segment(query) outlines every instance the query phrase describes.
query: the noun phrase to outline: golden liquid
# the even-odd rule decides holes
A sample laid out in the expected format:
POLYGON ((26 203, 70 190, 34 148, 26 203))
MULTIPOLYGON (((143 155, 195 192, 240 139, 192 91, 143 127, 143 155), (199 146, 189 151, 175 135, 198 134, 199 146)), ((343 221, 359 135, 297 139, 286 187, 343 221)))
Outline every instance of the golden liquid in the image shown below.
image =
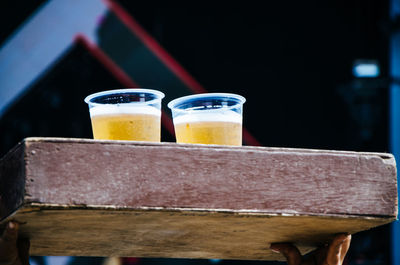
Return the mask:
POLYGON ((103 115, 97 115, 91 117, 92 126, 94 139, 123 140, 143 141, 160 142, 161 134, 161 129, 160 116, 144 114, 107 114, 103 115))
POLYGON ((232 122, 210 121, 199 121, 197 122, 182 122, 178 124, 175 124, 175 130, 176 138, 178 143, 189 143, 206 144, 227 145, 242 146, 242 127, 241 123, 232 122))

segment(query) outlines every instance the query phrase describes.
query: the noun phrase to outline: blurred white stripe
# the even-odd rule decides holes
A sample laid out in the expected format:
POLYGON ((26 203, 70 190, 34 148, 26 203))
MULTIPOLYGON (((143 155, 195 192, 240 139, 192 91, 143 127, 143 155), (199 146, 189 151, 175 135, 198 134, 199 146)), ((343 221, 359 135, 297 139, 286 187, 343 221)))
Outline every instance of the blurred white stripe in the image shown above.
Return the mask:
POLYGON ((62 0, 52 0, 43 5, 29 18, 22 24, 4 44, 0 49, 0 117, 11 103, 57 60, 72 43, 75 35, 80 32, 85 35, 95 43, 95 31, 99 17, 103 16, 107 9, 102 0, 90 1, 70 0, 66 1, 62 0))

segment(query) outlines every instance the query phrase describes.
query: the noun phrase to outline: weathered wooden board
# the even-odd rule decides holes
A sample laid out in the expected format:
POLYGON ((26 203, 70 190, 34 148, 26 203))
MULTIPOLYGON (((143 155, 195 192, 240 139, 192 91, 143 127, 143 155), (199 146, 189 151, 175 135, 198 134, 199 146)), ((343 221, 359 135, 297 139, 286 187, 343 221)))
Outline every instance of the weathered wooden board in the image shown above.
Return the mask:
POLYGON ((23 223, 21 232, 22 236, 31 238, 32 251, 35 255, 112 256, 206 258, 280 260, 282 256, 269 250, 270 242, 295 242, 304 254, 316 246, 331 239, 334 234, 342 232, 354 233, 389 222, 389 219, 372 217, 322 216, 309 216, 258 214, 200 211, 188 210, 184 211, 162 210, 127 210, 74 208, 47 207, 43 205, 32 206, 18 211, 14 218, 23 223))
POLYGON ((330 239, 334 234, 342 232, 354 233, 391 222, 397 218, 397 184, 395 160, 391 154, 278 148, 210 146, 202 145, 181 145, 173 143, 154 143, 46 138, 28 138, 0 160, 0 216, 3 224, 11 218, 21 222, 21 235, 31 237, 31 255, 135 256, 159 257, 246 259, 281 259, 280 255, 272 252, 267 248, 271 242, 296 242, 304 253, 330 239))

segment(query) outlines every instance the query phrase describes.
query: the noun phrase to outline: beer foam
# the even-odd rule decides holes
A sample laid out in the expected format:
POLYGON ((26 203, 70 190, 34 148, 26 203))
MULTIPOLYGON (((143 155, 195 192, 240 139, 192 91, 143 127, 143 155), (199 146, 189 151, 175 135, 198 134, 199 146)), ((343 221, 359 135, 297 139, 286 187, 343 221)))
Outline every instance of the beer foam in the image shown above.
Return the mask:
POLYGON ((99 115, 107 115, 128 114, 143 114, 150 115, 161 116, 161 111, 158 109, 152 106, 134 106, 131 104, 117 104, 115 105, 108 104, 104 105, 97 105, 90 108, 90 113, 91 117, 99 115))
POLYGON ((207 111, 191 112, 190 114, 186 114, 178 116, 173 119, 175 125, 176 124, 184 123, 201 122, 223 122, 242 123, 242 115, 236 112, 232 111, 222 111, 224 112, 209 110, 211 111, 207 111))

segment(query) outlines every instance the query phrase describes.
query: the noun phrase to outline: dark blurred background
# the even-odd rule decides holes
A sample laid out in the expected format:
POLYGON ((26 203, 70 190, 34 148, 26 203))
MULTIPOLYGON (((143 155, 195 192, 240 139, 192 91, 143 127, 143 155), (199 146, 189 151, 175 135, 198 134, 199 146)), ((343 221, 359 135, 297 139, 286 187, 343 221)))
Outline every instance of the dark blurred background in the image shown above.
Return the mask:
MULTIPOLYGON (((393 25, 390 21, 390 1, 383 0, 270 1, 262 3, 246 2, 219 4, 202 2, 179 4, 162 1, 138 1, 120 0, 115 2, 131 16, 189 73, 208 91, 239 93, 247 98, 244 109, 244 126, 261 146, 290 147, 381 152, 389 152, 389 46, 393 25), (359 72, 359 65, 373 66, 377 71, 359 72)), ((91 138, 90 119, 83 98, 90 93, 105 90, 126 87, 128 83, 122 81, 92 52, 82 42, 71 40, 71 44, 60 57, 55 58, 52 66, 46 69, 9 104, 3 107, 0 119, 0 155, 3 155, 19 141, 30 136, 73 137, 91 138)), ((96 31, 98 48, 108 54, 139 86, 156 88, 168 93, 165 104, 174 97, 194 93, 173 78, 170 72, 165 73, 165 78, 157 79, 163 71, 146 71, 146 58, 155 59, 146 53, 134 33, 128 31, 121 21, 120 15, 108 10, 98 22, 96 31), (134 61, 128 58, 143 58, 134 61)), ((389 225, 355 235, 348 257, 347 264, 392 264, 391 230, 389 225)), ((16 34, 48 1, 19 1, 4 1, 0 5, 0 47, 16 34)), ((155 263, 244 263, 239 261, 151 260, 155 263)), ((174 141, 173 132, 163 128, 163 141, 174 141)), ((152 66, 160 68, 158 60, 152 66)))

